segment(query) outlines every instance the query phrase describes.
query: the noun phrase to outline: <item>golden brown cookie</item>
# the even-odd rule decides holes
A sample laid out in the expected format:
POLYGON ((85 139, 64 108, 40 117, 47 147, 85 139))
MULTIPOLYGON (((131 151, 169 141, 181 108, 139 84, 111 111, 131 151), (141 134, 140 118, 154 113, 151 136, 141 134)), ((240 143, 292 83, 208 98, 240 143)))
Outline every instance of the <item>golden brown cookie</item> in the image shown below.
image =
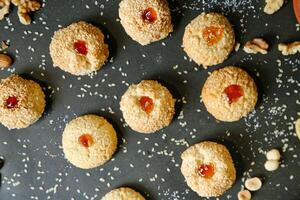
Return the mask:
POLYGON ((186 26, 185 31, 183 38, 183 46, 184 50, 191 59, 195 61, 199 65, 203 65, 206 69, 206 67, 218 64, 223 62, 229 55, 232 51, 234 47, 235 43, 235 36, 234 31, 230 23, 225 16, 217 13, 203 13, 194 19, 186 26))
POLYGON ((86 75, 99 69, 103 66, 109 55, 108 45, 104 43, 104 35, 100 29, 92 25, 82 21, 74 23, 67 27, 59 30, 55 32, 50 45, 50 54, 52 58, 54 66, 57 66, 63 70, 70 73, 74 75, 86 75))
POLYGON ((225 191, 232 187, 235 181, 236 177, 236 171, 230 154, 227 148, 223 145, 214 142, 206 141, 194 145, 190 147, 182 153, 181 157, 182 159, 181 171, 186 180, 187 184, 193 191, 197 192, 199 196, 204 197, 214 197, 222 195, 225 191))
POLYGON ((250 112, 254 110, 258 97, 256 85, 253 79, 249 76, 247 72, 237 67, 230 66, 215 71, 208 77, 203 87, 201 95, 204 104, 208 112, 212 114, 215 118, 221 121, 231 122, 236 121, 243 117, 247 116, 250 112))
POLYGON ((136 41, 142 45, 146 45, 159 40, 163 39, 167 37, 169 33, 173 31, 173 26, 171 20, 171 16, 170 11, 167 0, 150 0, 152 1, 144 0, 122 0, 119 5, 119 16, 121 20, 121 23, 124 28, 126 32, 132 39, 136 41))
POLYGON ((25 128, 37 121, 43 114, 46 102, 45 101, 45 96, 43 91, 39 84, 31 80, 26 80, 17 75, 13 75, 1 80, 0 85, 0 122, 9 129, 18 129, 25 128))
POLYGON ((152 133, 165 127, 169 125, 172 119, 175 112, 175 101, 172 96, 168 89, 156 81, 150 80, 142 80, 139 84, 135 85, 131 85, 122 97, 120 103, 120 108, 123 114, 123 116, 127 124, 134 130, 141 133, 152 133))
POLYGON ((145 200, 145 199, 141 194, 130 188, 126 187, 120 187, 122 188, 115 189, 106 194, 101 200, 145 200))
POLYGON ((106 162, 111 159, 112 156, 116 150, 117 146, 117 136, 115 131, 113 127, 107 120, 102 117, 94 115, 85 115, 76 118, 71 121, 67 124, 63 133, 62 140, 62 144, 64 153, 66 158, 75 166, 84 169, 88 169, 100 166, 106 162))

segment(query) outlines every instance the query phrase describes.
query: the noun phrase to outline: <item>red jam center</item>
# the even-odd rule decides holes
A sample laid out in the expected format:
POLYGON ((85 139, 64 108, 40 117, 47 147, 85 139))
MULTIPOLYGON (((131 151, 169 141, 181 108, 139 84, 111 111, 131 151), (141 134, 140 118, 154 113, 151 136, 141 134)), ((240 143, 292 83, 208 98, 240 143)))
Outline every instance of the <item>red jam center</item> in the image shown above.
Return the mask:
POLYGON ((238 101, 240 97, 244 96, 243 95, 243 90, 241 86, 237 85, 233 84, 235 85, 231 85, 226 88, 225 88, 224 92, 226 95, 228 99, 229 103, 230 104, 238 101))
POLYGON ((7 98, 6 101, 6 107, 9 109, 15 108, 17 106, 18 102, 18 101, 17 97, 13 96, 11 96, 7 98))
POLYGON ((203 164, 199 166, 198 169, 198 174, 202 177, 207 178, 211 178, 214 174, 214 168, 212 164, 203 164))
POLYGON ((89 147, 94 143, 93 138, 90 134, 84 134, 80 136, 78 140, 81 145, 87 148, 89 147))
POLYGON ((86 44, 86 42, 79 40, 75 42, 74 43, 74 48, 76 51, 78 53, 82 55, 87 55, 88 51, 86 44))
POLYGON ((203 33, 203 35, 209 46, 211 46, 217 43, 222 39, 224 31, 224 29, 219 27, 214 26, 211 26, 204 28, 203 33))
POLYGON ((150 23, 154 23, 157 19, 157 12, 152 8, 148 8, 145 10, 144 11, 142 15, 142 19, 146 22, 150 23))
POLYGON ((144 96, 142 96, 139 101, 142 109, 146 112, 149 113, 153 110, 154 105, 153 101, 150 97, 144 96))

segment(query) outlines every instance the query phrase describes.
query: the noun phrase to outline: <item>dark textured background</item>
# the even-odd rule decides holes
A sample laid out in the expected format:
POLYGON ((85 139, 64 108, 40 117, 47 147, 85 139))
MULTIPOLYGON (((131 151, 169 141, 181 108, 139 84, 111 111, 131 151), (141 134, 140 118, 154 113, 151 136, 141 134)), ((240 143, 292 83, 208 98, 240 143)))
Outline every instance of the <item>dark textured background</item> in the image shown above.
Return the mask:
POLYGON ((46 0, 44 8, 34 14, 34 23, 28 26, 22 26, 18 21, 15 7, 9 18, 0 22, 0 40, 10 40, 9 54, 14 57, 15 62, 12 68, 0 71, 0 78, 6 78, 12 71, 35 80, 43 85, 48 96, 46 113, 38 122, 26 129, 9 131, 4 127, 0 126, 0 154, 5 160, 5 166, 0 170, 2 179, 0 194, 0 200, 54 199, 58 200, 77 199, 99 199, 107 192, 116 187, 129 185, 141 192, 150 200, 185 200, 202 199, 188 188, 180 172, 180 154, 187 148, 186 143, 191 145, 204 140, 218 141, 226 145, 232 153, 237 169, 237 180, 233 188, 219 199, 235 199, 246 176, 260 176, 263 180, 262 190, 253 193, 254 199, 292 200, 299 199, 300 185, 299 141, 295 135, 292 123, 299 117, 299 55, 284 57, 277 50, 277 43, 282 42, 290 42, 300 38, 290 0, 277 14, 267 16, 262 11, 265 2, 244 0, 226 1, 206 0, 200 1, 170 1, 175 29, 171 36, 164 40, 144 47, 131 40, 125 33, 118 20, 118 1, 96 1, 46 0), (203 11, 218 11, 224 13, 232 23, 237 34, 237 38, 242 44, 254 37, 263 37, 270 43, 270 52, 266 55, 247 55, 241 50, 233 53, 225 63, 205 70, 188 60, 181 47, 181 40, 185 25, 203 11), (60 27, 79 20, 85 20, 99 27, 108 35, 107 41, 110 45, 111 61, 93 77, 86 76, 78 78, 53 67, 48 48, 53 32, 60 27), (254 77, 259 88, 260 98, 255 112, 245 119, 232 123, 217 123, 206 111, 199 97, 200 90, 210 71, 232 63, 245 69, 254 77), (104 116, 114 125, 120 139, 120 147, 113 160, 103 166, 90 170, 81 170, 74 167, 64 159, 61 147, 61 135, 65 124, 76 116, 92 113, 104 116), (136 83, 143 79, 155 79, 167 86, 178 100, 176 117, 171 125, 158 133, 150 135, 137 134, 124 125, 119 107, 119 100, 127 87, 126 83, 136 83), (282 149, 283 162, 282 167, 274 172, 267 172, 264 168, 265 157, 262 152, 273 148, 282 149), (84 98, 77 97, 84 93, 84 98), (34 48, 34 52, 29 49, 34 48))

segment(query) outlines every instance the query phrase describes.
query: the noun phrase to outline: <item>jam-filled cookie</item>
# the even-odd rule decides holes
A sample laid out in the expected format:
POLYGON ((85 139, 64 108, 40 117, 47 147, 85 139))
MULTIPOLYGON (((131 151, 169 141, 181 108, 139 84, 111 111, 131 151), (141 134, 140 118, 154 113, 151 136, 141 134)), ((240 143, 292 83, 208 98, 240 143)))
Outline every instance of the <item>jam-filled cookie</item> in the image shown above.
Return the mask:
POLYGON ((201 95, 204 104, 208 112, 212 114, 215 118, 219 120, 228 122, 237 121, 241 118, 247 116, 250 112, 254 110, 257 100, 258 96, 257 89, 256 85, 254 81, 247 72, 237 67, 229 66, 215 71, 208 77, 203 87, 201 95))
POLYGON ((132 39, 136 41, 142 45, 146 45, 159 40, 163 39, 167 37, 169 33, 173 31, 173 26, 171 20, 171 16, 170 11, 167 0, 121 0, 119 7, 119 16, 121 20, 121 23, 124 28, 126 32, 132 39))
POLYGON ((120 187, 122 188, 115 189, 106 194, 101 200, 145 200, 145 198, 138 192, 130 188, 126 187, 120 187))
POLYGON ((222 195, 225 191, 232 187, 235 181, 236 177, 236 171, 233 162, 232 158, 227 148, 223 145, 214 142, 206 141, 194 145, 190 147, 182 153, 181 157, 182 159, 181 171, 186 180, 188 186, 200 196, 203 197, 214 197, 222 195))
POLYGON ((37 121, 42 115, 44 111, 46 102, 45 101, 45 95, 42 89, 39 84, 31 80, 27 80, 17 75, 12 75, 0 81, 0 122, 9 129, 18 129, 25 128, 37 121))
POLYGON ((109 55, 108 45, 104 43, 104 35, 100 29, 92 25, 82 21, 74 23, 65 28, 59 30, 55 32, 50 45, 50 54, 53 60, 54 66, 57 66, 63 70, 70 73, 74 75, 86 75, 99 69, 103 66, 109 55))
POLYGON ((165 127, 169 125, 172 120, 173 116, 175 112, 175 100, 172 96, 168 89, 156 81, 150 80, 142 80, 139 84, 135 85, 136 84, 131 85, 122 97, 120 103, 120 108, 123 114, 123 116, 127 124, 134 130, 141 133, 152 133, 165 127))
POLYGON ((233 49, 235 44, 235 36, 234 31, 230 23, 225 16, 217 13, 203 13, 194 19, 186 26, 185 31, 183 38, 183 47, 188 56, 198 64, 206 68, 206 67, 218 64, 223 62, 229 55, 233 49))
POLYGON ((67 124, 63 133, 62 140, 62 144, 64 153, 66 158, 75 166, 79 168, 86 169, 97 167, 101 165, 110 160, 112 156, 116 150, 117 146, 117 136, 115 131, 113 127, 107 120, 102 117, 94 115, 85 115, 76 118, 71 121, 67 124))

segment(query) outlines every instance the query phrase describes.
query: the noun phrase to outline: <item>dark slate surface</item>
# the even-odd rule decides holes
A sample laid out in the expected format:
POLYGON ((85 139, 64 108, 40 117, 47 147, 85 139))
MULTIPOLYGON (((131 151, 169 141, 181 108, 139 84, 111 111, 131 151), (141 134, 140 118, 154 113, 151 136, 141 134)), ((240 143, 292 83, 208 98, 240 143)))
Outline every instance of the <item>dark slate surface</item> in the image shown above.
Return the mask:
POLYGON ((2 179, 0 194, 0 200, 54 199, 58 200, 79 199, 99 199, 107 192, 116 187, 123 186, 130 186, 141 192, 150 200, 185 200, 202 199, 188 188, 180 171, 180 154, 190 145, 205 140, 217 141, 226 145, 232 153, 238 171, 236 185, 219 199, 236 199, 236 195, 247 176, 260 176, 263 180, 262 190, 253 193, 254 199, 292 200, 299 199, 300 191, 299 141, 293 128, 293 123, 299 116, 299 86, 300 74, 298 66, 300 62, 299 55, 283 57, 277 49, 278 42, 289 42, 300 39, 290 1, 276 14, 267 17, 262 11, 265 2, 244 0, 226 1, 207 0, 199 1, 170 0, 175 29, 171 36, 164 40, 145 47, 139 45, 128 37, 118 21, 118 1, 109 0, 97 1, 46 0, 42 9, 34 14, 34 23, 28 26, 22 26, 18 21, 15 7, 7 19, 0 22, 0 40, 10 40, 10 47, 7 52, 14 57, 15 62, 12 68, 0 71, 0 77, 4 78, 13 72, 35 80, 43 85, 48 95, 45 115, 35 124, 26 129, 9 131, 4 127, 0 126, 0 154, 5 160, 4 167, 0 170, 2 179), (185 25, 203 11, 216 11, 224 13, 233 24, 239 41, 243 44, 253 37, 264 37, 271 45, 268 55, 247 55, 241 49, 235 53, 223 64, 204 70, 188 60, 181 47, 181 41, 185 25), (53 67, 48 48, 53 32, 59 28, 79 20, 84 20, 90 22, 104 30, 111 50, 111 61, 94 76, 75 77, 53 67), (212 70, 231 64, 235 64, 247 70, 255 79, 259 88, 259 101, 255 111, 245 119, 232 123, 219 123, 209 115, 200 101, 199 94, 205 80, 212 70), (66 122, 82 114, 93 113, 104 116, 114 125, 120 139, 120 144, 114 159, 103 166, 90 170, 81 170, 74 167, 64 159, 61 144, 61 135, 66 122), (119 107, 119 99, 130 83, 136 83, 143 79, 157 79, 169 88, 178 100, 176 117, 171 125, 163 130, 151 135, 137 134, 124 125, 119 107), (273 148, 282 149, 283 162, 280 169, 271 173, 266 171, 263 166, 265 159, 263 152, 273 148))

